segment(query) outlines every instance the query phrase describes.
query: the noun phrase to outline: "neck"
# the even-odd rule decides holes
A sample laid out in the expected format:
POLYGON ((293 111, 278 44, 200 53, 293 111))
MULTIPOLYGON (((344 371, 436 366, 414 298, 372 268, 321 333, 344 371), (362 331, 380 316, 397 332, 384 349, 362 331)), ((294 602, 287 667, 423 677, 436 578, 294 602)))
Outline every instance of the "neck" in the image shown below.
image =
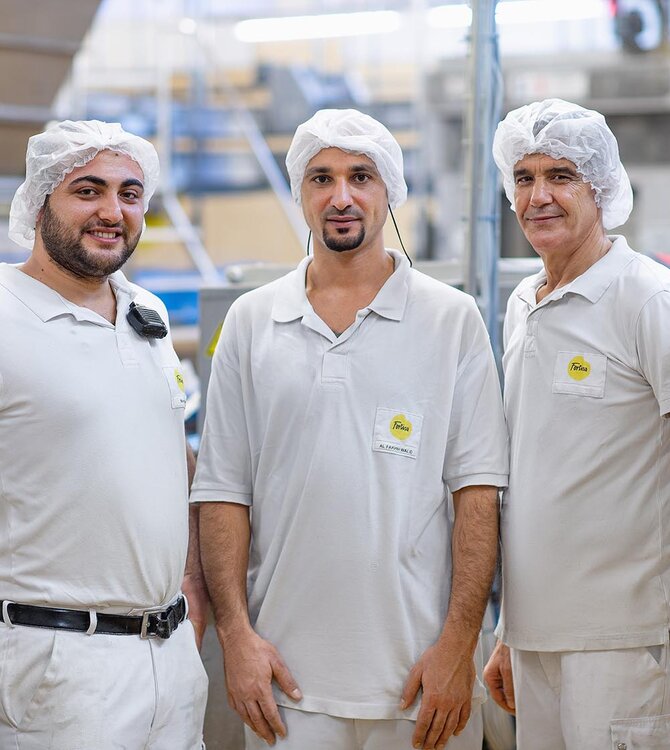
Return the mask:
POLYGON ((36 245, 26 262, 20 267, 21 271, 51 288, 63 297, 76 305, 94 310, 111 322, 115 321, 116 299, 109 282, 108 277, 79 277, 70 273, 53 261, 44 250, 36 245))
POLYGON ((307 292, 317 290, 321 287, 338 288, 380 288, 394 271, 393 258, 387 253, 382 243, 369 248, 343 252, 332 251, 317 242, 314 246, 313 259, 308 268, 307 281, 307 292))
POLYGON ((558 255, 550 252, 544 252, 540 249, 535 249, 542 258, 547 278, 545 285, 538 290, 537 297, 538 302, 554 290, 566 285, 581 275, 604 256, 611 249, 612 243, 599 226, 598 230, 589 235, 584 242, 558 255))

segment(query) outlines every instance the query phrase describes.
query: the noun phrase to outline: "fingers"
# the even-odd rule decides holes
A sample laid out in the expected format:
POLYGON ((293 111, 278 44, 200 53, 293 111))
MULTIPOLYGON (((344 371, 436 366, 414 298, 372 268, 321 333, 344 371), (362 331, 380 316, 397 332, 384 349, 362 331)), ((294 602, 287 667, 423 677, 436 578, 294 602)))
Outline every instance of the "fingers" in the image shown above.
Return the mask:
MULTIPOLYGON (((433 750, 441 736, 452 714, 451 713, 446 716, 440 712, 436 712, 434 715, 423 745, 421 746, 429 750, 433 750)), ((453 733, 454 726, 450 726, 453 733)))
POLYGON ((282 721, 276 702, 272 699, 264 701, 259 701, 258 704, 263 716, 273 732, 275 734, 282 738, 286 736, 286 728, 282 721))
POLYGON ((253 731, 270 745, 274 745, 276 740, 275 732, 270 725, 262 711, 260 706, 257 702, 252 702, 244 705, 251 723, 249 725, 253 731))
POLYGON ((422 748, 426 747, 425 742, 435 715, 435 711, 422 706, 417 717, 414 733, 412 739, 412 744, 413 748, 422 748))
POLYGON ((515 713, 515 698, 513 678, 509 649, 506 649, 506 658, 504 658, 500 670, 502 678, 502 689, 506 704, 510 713, 515 713))
POLYGON ((470 718, 472 706, 471 701, 467 701, 461 708, 457 723, 453 733, 454 737, 460 735, 465 728, 470 718))
POLYGON ((496 647, 484 671, 484 678, 492 698, 496 704, 511 714, 515 714, 515 701, 513 679, 510 654, 509 649, 500 642, 496 647))
POLYGON ((271 745, 275 744, 276 736, 286 737, 286 730, 276 705, 274 701, 263 704, 252 701, 248 703, 238 702, 229 694, 229 703, 247 726, 258 736, 271 745))
MULTIPOLYGON (((421 711, 417 719, 417 724, 413 740, 413 747, 428 750, 443 750, 450 738, 461 733, 465 727, 470 717, 470 706, 463 705, 460 710, 456 709, 446 713, 439 711, 433 711, 429 727, 425 730, 427 718, 422 720, 421 711), (422 741, 421 734, 425 734, 422 741)), ((431 715, 428 711, 426 716, 431 715)))
MULTIPOLYGON (((452 712, 445 723, 443 729, 438 738, 435 744, 436 750, 443 750, 451 737, 460 734, 460 733, 467 723, 467 719, 463 721, 464 710, 461 710, 460 715, 456 712, 452 712)), ((469 709, 466 713, 469 719, 469 709)))
POLYGON ((272 667, 274 678, 281 689, 288 697, 295 701, 301 700, 303 696, 296 682, 288 668, 280 657, 276 655, 272 662, 272 667))
POLYGON ((416 699, 419 689, 421 686, 421 670, 414 666, 410 671, 401 695, 400 708, 403 710, 412 705, 416 699))

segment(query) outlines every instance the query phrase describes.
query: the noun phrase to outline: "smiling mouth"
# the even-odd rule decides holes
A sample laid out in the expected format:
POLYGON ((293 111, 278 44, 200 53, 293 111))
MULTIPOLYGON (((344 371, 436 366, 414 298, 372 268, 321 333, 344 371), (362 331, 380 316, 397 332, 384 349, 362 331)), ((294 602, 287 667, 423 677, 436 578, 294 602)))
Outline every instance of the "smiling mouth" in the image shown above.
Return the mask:
POLYGON ((537 222, 541 222, 549 220, 559 218, 563 218, 559 215, 541 215, 539 216, 527 217, 526 221, 537 222))
POLYGON ((86 234, 103 243, 112 243, 121 238, 123 233, 119 230, 87 230, 86 234))

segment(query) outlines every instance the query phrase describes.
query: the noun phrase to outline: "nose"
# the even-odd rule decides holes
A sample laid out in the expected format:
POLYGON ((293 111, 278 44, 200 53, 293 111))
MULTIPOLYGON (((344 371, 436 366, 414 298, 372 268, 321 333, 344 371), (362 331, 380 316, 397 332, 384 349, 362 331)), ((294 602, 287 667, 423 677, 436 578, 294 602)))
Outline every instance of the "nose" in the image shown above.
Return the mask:
POLYGON ((339 179, 334 182, 333 193, 331 198, 331 202, 334 207, 341 211, 352 205, 352 199, 348 181, 345 179, 339 179))
POLYGON ((532 206, 540 206, 549 204, 554 200, 548 184, 544 179, 539 178, 534 181, 530 201, 532 206))
POLYGON ((107 224, 117 224, 122 220, 123 216, 120 202, 118 197, 114 194, 104 196, 98 207, 97 213, 100 219, 107 224))

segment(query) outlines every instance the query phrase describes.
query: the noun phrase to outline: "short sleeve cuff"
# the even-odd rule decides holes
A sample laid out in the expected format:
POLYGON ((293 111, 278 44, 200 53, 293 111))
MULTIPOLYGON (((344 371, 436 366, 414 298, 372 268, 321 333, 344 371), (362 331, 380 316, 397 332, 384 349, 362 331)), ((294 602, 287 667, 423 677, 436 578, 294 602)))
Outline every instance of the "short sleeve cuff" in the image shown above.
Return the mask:
POLYGON ((193 503, 222 502, 252 506, 252 498, 251 494, 237 492, 207 489, 205 488, 195 488, 191 493, 189 501, 193 503))
POLYGON ((459 490, 469 486, 491 486, 503 489, 508 486, 508 474, 503 474, 483 473, 481 474, 471 474, 453 478, 447 479, 447 486, 452 494, 459 490))

